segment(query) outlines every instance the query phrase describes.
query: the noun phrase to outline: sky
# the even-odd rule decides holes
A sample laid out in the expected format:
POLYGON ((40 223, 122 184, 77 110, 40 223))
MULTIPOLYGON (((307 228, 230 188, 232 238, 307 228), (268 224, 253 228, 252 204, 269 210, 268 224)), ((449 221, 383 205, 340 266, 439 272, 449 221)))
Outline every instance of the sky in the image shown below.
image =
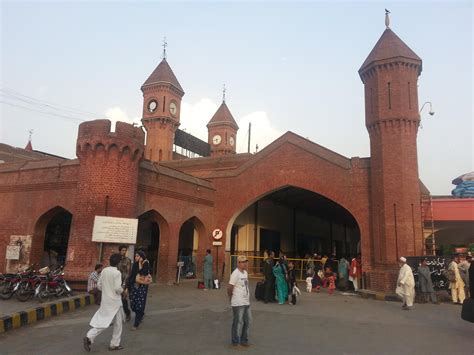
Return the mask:
POLYGON ((323 2, 319 1, 175 2, 139 2, 1 1, 1 41, 0 142, 19 147, 25 147, 31 128, 33 149, 75 159, 75 144, 79 122, 101 118, 140 123, 143 102, 140 87, 162 59, 162 42, 166 35, 168 61, 185 92, 182 103, 180 128, 207 141, 206 125, 222 101, 222 86, 226 85, 226 102, 238 124, 237 152, 247 152, 248 122, 252 122, 251 153, 262 149, 285 132, 291 131, 347 157, 370 157, 369 137, 365 126, 364 93, 358 70, 385 29, 384 8, 391 10, 391 28, 423 61, 423 70, 418 82, 420 109, 425 101, 431 102, 434 115, 428 115, 428 104, 421 113, 422 128, 418 131, 418 157, 420 178, 434 195, 448 195, 454 187, 450 182, 459 175, 474 170, 473 79, 473 9, 471 1, 323 2))

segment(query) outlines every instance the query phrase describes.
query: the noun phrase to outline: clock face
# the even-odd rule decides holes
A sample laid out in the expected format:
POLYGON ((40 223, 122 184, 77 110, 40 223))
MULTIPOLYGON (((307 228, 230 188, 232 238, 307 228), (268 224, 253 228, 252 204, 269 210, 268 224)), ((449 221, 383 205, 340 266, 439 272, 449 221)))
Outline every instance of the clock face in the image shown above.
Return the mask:
POLYGON ((230 145, 233 146, 234 146, 235 142, 234 138, 231 136, 229 140, 230 145))
POLYGON ((158 107, 158 103, 155 99, 151 100, 148 104, 148 111, 151 113, 155 112, 158 107))
POLYGON ((220 144, 221 140, 221 136, 219 135, 214 135, 212 139, 213 144, 216 145, 220 144))
POLYGON ((169 110, 171 115, 174 116, 176 115, 177 111, 177 107, 176 103, 172 102, 171 102, 169 106, 169 110))

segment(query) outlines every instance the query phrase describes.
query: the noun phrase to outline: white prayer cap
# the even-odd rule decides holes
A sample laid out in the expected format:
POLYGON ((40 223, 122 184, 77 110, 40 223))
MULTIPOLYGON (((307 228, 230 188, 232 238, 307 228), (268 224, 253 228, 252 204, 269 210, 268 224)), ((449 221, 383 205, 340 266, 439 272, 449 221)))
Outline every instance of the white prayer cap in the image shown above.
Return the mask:
POLYGON ((407 259, 404 257, 400 257, 400 259, 399 260, 405 263, 406 263, 407 259))

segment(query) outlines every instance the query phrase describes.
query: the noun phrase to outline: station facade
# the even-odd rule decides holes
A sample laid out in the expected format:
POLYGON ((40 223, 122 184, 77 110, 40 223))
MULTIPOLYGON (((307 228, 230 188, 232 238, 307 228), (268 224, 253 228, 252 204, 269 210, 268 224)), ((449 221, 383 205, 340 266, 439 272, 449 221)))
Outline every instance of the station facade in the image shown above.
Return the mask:
POLYGON ((380 291, 393 289, 400 256, 424 255, 425 251, 422 229, 417 153, 417 133, 420 121, 417 82, 422 70, 422 61, 388 26, 359 70, 365 93, 365 123, 370 137, 370 157, 345 157, 291 132, 286 133, 256 154, 237 154, 235 149, 238 127, 227 104, 223 102, 208 124, 208 142, 200 141, 179 131, 181 100, 185 93, 165 57, 141 87, 143 94, 143 129, 118 121, 113 132, 109 120, 88 121, 79 125, 76 147, 77 159, 70 160, 38 152, 0 145, 0 153, 4 161, 0 166, 0 271, 10 271, 23 265, 44 261, 45 251, 54 250, 65 264, 68 278, 83 282, 101 257, 105 259, 117 248, 117 244, 105 244, 102 250, 91 238, 95 215, 139 219, 137 244, 147 249, 156 278, 163 282, 173 282, 176 277, 176 266, 179 256, 191 253, 196 257, 199 272, 206 249, 211 249, 219 261, 218 270, 228 274, 230 267, 229 256, 234 253, 261 255, 264 249, 281 250, 291 256, 302 257, 309 252, 343 255, 361 254, 366 288, 380 291), (6 245, 21 245, 20 261, 6 260, 6 245), (179 137, 182 146, 193 147, 200 157, 189 158, 176 152, 179 137), (223 246, 218 249, 212 247, 211 232, 216 229, 223 231, 223 246))

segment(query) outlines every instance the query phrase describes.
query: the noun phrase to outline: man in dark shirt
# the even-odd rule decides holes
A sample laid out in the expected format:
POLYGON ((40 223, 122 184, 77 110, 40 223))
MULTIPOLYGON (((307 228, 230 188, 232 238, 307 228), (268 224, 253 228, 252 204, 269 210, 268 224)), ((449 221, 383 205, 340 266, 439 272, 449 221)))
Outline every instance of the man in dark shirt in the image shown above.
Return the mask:
POLYGON ((123 244, 119 246, 119 252, 122 258, 118 265, 118 269, 121 273, 122 277, 122 286, 124 290, 122 297, 123 309, 126 315, 126 321, 130 321, 131 317, 131 314, 128 303, 128 289, 127 291, 128 279, 131 268, 131 261, 126 255, 128 246, 123 244))

